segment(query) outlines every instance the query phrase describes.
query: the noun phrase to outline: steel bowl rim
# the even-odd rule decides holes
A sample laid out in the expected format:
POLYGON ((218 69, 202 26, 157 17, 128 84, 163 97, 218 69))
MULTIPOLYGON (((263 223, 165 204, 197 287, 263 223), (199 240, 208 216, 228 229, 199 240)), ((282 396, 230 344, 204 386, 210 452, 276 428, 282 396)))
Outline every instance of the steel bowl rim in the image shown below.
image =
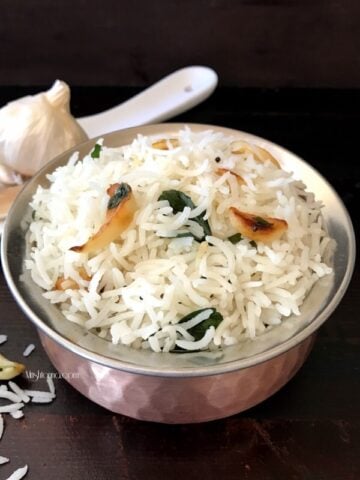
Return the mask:
MULTIPOLYGON (((337 193, 327 180, 313 167, 304 160, 289 150, 274 142, 254 134, 235 129, 208 124, 186 123, 168 123, 156 124, 128 128, 102 135, 105 140, 113 135, 146 133, 146 129, 150 131, 155 128, 168 127, 179 129, 186 127, 195 127, 205 129, 214 129, 230 134, 243 134, 261 141, 267 142, 289 154, 312 169, 332 191, 344 213, 344 220, 348 228, 349 254, 346 266, 346 270, 339 287, 336 293, 316 318, 293 336, 281 343, 265 351, 246 358, 235 360, 217 365, 176 369, 167 369, 159 370, 143 365, 139 366, 102 355, 84 348, 67 339, 53 329, 34 313, 24 300, 15 283, 10 270, 7 254, 8 221, 5 221, 1 244, 1 256, 4 274, 10 290, 16 301, 25 314, 39 330, 70 352, 96 364, 134 374, 167 377, 193 377, 224 374, 252 367, 264 362, 269 361, 295 347, 317 331, 320 326, 325 322, 334 311, 343 297, 349 285, 355 267, 356 247, 355 235, 351 219, 343 202, 337 193)), ((92 146, 96 141, 97 137, 81 143, 62 153, 49 162, 31 179, 31 183, 36 182, 37 178, 52 165, 57 163, 59 159, 67 156, 76 151, 83 146, 92 146)), ((26 184, 9 211, 8 219, 16 208, 22 193, 27 189, 26 184)))

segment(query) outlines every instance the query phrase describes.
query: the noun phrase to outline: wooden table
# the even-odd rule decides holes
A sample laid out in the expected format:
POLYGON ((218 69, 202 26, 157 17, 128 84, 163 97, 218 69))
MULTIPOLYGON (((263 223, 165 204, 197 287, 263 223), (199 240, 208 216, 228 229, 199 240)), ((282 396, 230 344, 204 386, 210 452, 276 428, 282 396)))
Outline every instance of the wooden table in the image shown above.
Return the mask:
MULTIPOLYGON (((57 399, 50 405, 35 405, 26 407, 24 420, 15 420, 6 415, 6 429, 0 445, 0 455, 11 457, 11 464, 0 466, 0 479, 5 478, 16 468, 29 463, 28 479, 147 480, 221 479, 232 480, 358 480, 360 475, 360 278, 357 268, 347 293, 338 309, 320 330, 314 349, 305 365, 292 381, 273 397, 251 410, 224 420, 204 424, 176 426, 145 423, 108 412, 84 398, 62 379, 56 379, 57 399)), ((296 152, 321 172, 340 193, 353 218, 355 230, 359 232, 359 216, 356 210, 360 195, 359 139, 360 135, 360 91, 315 90, 286 90, 272 91, 227 89, 218 90, 207 102, 176 119, 180 121, 216 124, 245 130, 270 139, 296 152)), ((55 372, 40 346, 36 331, 14 302, 1 274, 0 279, 0 334, 8 334, 8 342, 0 347, 2 353, 14 359, 21 359, 25 346, 32 342, 38 347, 25 363, 32 372, 55 372)), ((73 112, 78 116, 99 111, 125 99, 134 93, 135 89, 97 88, 73 88, 73 112)), ((0 104, 35 89, 1 88, 0 104)), ((40 379, 31 385, 35 388, 46 388, 46 380, 40 379)), ((26 387, 30 382, 25 377, 19 384, 26 387)))

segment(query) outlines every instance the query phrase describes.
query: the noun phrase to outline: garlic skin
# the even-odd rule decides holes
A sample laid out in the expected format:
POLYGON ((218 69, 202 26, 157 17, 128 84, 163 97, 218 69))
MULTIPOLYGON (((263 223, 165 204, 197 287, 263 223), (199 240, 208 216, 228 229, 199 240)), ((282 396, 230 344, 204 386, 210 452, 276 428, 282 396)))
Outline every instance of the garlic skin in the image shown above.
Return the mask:
POLYGON ((2 185, 7 186, 19 185, 23 183, 23 179, 19 173, 17 173, 12 169, 6 165, 0 163, 0 191, 2 185))
POLYGON ((56 80, 52 87, 46 92, 24 97, 9 103, 0 109, 0 163, 5 164, 23 175, 32 176, 42 167, 57 155, 79 143, 89 139, 85 132, 70 113, 70 88, 64 81, 56 80))

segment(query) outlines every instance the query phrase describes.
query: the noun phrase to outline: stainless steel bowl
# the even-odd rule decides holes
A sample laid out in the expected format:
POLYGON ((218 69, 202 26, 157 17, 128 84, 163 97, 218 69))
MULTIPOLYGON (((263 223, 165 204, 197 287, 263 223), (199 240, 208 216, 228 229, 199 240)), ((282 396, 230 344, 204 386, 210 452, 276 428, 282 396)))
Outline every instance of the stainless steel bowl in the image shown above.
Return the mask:
MULTIPOLYGON (((302 306, 302 314, 288 320, 260 337, 254 342, 249 341, 237 346, 227 347, 223 351, 182 354, 159 354, 146 351, 136 351, 124 346, 116 346, 65 320, 57 308, 42 297, 42 291, 31 279, 28 272, 24 271, 24 260, 27 254, 25 237, 31 215, 29 203, 38 185, 48 186, 46 175, 57 167, 66 163, 71 153, 77 150, 81 156, 89 152, 96 141, 91 140, 57 157, 38 173, 20 193, 7 218, 2 239, 2 257, 5 276, 14 297, 25 313, 38 329, 42 343, 52 363, 76 389, 95 402, 110 410, 139 419, 169 423, 185 423, 206 421, 231 415, 255 405, 270 396, 284 385, 303 364, 313 344, 315 332, 334 310, 344 295, 352 274, 355 258, 355 238, 350 218, 341 200, 324 178, 313 168, 291 152, 266 140, 240 131, 205 125, 188 125, 195 131, 209 129, 240 137, 269 149, 285 168, 294 172, 324 204, 323 214, 329 234, 337 243, 335 252, 329 252, 335 273, 318 281, 302 306)), ((106 146, 119 146, 129 144, 138 133, 146 135, 175 134, 184 124, 161 124, 123 130, 103 136, 106 146)))

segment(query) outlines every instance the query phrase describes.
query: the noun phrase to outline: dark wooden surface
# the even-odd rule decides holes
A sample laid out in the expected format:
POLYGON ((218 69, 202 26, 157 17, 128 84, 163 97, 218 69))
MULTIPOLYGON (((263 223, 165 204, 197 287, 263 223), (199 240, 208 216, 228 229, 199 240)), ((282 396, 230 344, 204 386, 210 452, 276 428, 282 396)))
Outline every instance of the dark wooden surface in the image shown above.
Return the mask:
MULTIPOLYGON (((57 398, 52 405, 28 406, 23 420, 15 420, 6 415, 6 430, 0 445, 0 454, 11 457, 11 465, 0 466, 0 479, 5 478, 13 469, 26 463, 30 466, 29 479, 150 480, 218 479, 237 480, 358 480, 360 476, 360 273, 357 267, 349 289, 337 310, 320 330, 314 349, 306 363, 293 380, 274 396, 255 408, 227 419, 198 425, 173 426, 141 422, 109 412, 85 399, 63 380, 56 379, 57 398)), ((178 120, 217 124, 249 131, 268 138, 293 150, 313 165, 334 185, 346 204, 354 221, 355 231, 359 232, 360 165, 359 158, 360 90, 257 90, 221 89, 202 105, 181 116, 178 120)), ((10 340, 0 348, 5 355, 19 359, 26 345, 33 341, 38 349, 26 360, 30 371, 55 372, 41 348, 35 331, 14 302, 1 275, 0 280, 0 334, 7 333, 10 340)), ((77 115, 95 112, 125 99, 137 91, 132 88, 74 88, 73 93, 73 111, 77 115)), ((14 88, 1 88, 0 104, 30 90, 14 88)), ((32 383, 32 387, 47 388, 44 379, 32 383)), ((25 377, 20 385, 30 385, 25 377)))
POLYGON ((360 4, 358 0, 134 0, 63 0, 59 1, 41 0, 2 0, 0 18, 0 85, 19 85, 50 84, 56 76, 65 79, 73 85, 89 85, 144 86, 181 67, 193 64, 206 64, 218 70, 222 85, 248 87, 360 87, 360 4))

